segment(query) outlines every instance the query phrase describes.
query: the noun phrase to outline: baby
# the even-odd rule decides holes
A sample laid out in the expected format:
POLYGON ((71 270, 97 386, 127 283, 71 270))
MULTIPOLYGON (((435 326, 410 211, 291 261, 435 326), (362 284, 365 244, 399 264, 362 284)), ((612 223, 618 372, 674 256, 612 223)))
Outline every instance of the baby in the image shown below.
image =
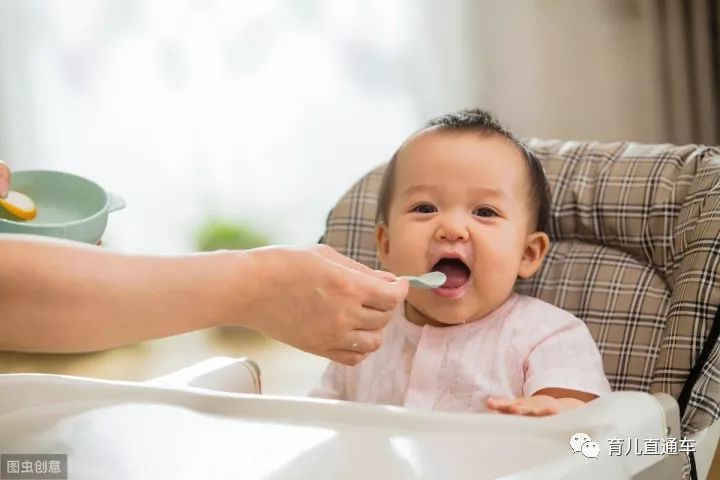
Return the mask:
POLYGON ((416 275, 439 270, 448 276, 444 286, 432 290, 412 289, 385 331, 381 348, 354 368, 331 362, 322 379, 321 386, 310 394, 319 397, 450 411, 493 411, 529 415, 547 415, 578 406, 610 391, 598 350, 585 324, 573 315, 541 300, 513 293, 515 279, 531 277, 539 268, 550 244, 545 230, 549 214, 550 190, 541 165, 514 136, 485 111, 469 110, 434 118, 402 144, 387 167, 378 200, 376 241, 379 257, 384 268, 398 275, 416 275))

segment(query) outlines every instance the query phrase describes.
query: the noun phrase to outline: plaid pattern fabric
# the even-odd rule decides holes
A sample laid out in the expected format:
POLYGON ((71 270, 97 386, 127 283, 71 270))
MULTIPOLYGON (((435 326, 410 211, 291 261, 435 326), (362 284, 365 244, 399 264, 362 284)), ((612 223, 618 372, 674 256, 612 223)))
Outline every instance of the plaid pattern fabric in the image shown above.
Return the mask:
MULTIPOLYGON (((545 167, 552 192, 550 231, 552 245, 541 270, 531 279, 517 282, 517 291, 540 298, 575 314, 587 324, 603 356, 605 371, 614 390, 637 390, 668 393, 677 398, 702 349, 720 301, 720 151, 716 148, 628 143, 569 142, 532 139, 527 144, 545 167)), ((373 234, 377 194, 386 165, 381 165, 365 176, 349 190, 330 213, 322 241, 346 255, 373 268, 378 267, 373 234)), ((681 421, 684 435, 707 427, 720 416, 720 346, 716 344, 695 385, 681 421)))

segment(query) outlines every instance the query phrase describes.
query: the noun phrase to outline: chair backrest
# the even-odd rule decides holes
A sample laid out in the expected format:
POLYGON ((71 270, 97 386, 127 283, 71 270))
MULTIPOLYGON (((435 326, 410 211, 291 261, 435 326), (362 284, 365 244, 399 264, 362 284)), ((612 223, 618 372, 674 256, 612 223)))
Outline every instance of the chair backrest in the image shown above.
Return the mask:
MULTIPOLYGON (((720 347, 716 341, 720 320, 711 331, 720 300, 720 149, 697 146, 647 145, 632 143, 565 142, 530 139, 527 144, 545 168, 552 191, 550 231, 552 245, 542 268, 532 279, 517 282, 516 290, 542 299, 567 310, 585 321, 602 354, 606 373, 614 390, 636 390, 668 393, 681 401, 683 431, 687 434, 705 428, 720 416, 720 347)), ((322 240, 342 253, 374 268, 378 267, 374 241, 376 197, 386 165, 381 165, 357 182, 331 211, 322 240)))

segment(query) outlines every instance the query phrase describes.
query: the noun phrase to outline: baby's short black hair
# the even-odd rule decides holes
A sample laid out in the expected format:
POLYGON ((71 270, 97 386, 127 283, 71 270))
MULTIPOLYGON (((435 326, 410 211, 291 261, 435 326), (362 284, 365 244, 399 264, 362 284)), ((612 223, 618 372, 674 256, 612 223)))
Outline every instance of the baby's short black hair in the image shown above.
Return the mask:
MULTIPOLYGON (((534 210, 536 231, 542 231, 547 233, 551 200, 549 185, 541 164, 524 144, 507 129, 501 125, 497 119, 488 112, 478 109, 471 109, 446 114, 429 120, 420 131, 431 129, 458 131, 471 131, 489 136, 496 135, 503 137, 515 145, 522 154, 525 161, 529 177, 529 204, 534 210)), ((401 146, 394 154, 387 167, 380 188, 376 216, 376 223, 387 223, 389 207, 392 197, 397 159, 401 146)))

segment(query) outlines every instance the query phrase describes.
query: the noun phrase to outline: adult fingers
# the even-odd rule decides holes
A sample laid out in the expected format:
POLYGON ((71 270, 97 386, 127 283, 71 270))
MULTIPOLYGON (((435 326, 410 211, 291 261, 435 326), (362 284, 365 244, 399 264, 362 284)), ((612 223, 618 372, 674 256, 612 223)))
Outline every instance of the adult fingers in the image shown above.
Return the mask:
POLYGON ((340 363, 351 366, 355 366, 367 357, 368 353, 361 353, 347 350, 337 349, 329 350, 325 356, 331 360, 340 363))
POLYGON ((380 270, 374 270, 370 273, 377 278, 392 282, 396 281, 398 278, 396 275, 391 272, 380 270))
POLYGON ((331 247, 326 245, 321 245, 317 247, 320 254, 327 259, 353 270, 368 273, 372 272, 372 269, 361 263, 357 262, 346 256, 341 254, 331 247))
POLYGON ((394 281, 397 277, 393 273, 381 270, 374 270, 369 267, 350 258, 338 252, 331 247, 323 244, 320 248, 320 253, 326 258, 345 267, 356 271, 365 273, 377 278, 389 281, 394 281))
POLYGON ((373 308, 363 307, 358 314, 352 328, 357 330, 372 331, 378 331, 386 327, 391 320, 392 316, 392 310, 383 311, 373 308))
POLYGON ((11 179, 11 172, 8 166, 2 161, 0 161, 0 198, 6 198, 8 193, 11 179))
POLYGON ((371 331, 359 330, 353 330, 345 335, 342 341, 341 349, 360 353, 371 353, 380 348, 383 338, 382 330, 371 331))
POLYGON ((392 310, 400 303, 404 300, 408 292, 409 284, 406 279, 399 279, 393 282, 390 282, 366 275, 358 274, 356 278, 358 282, 362 297, 362 306, 382 311, 388 311, 392 310))

